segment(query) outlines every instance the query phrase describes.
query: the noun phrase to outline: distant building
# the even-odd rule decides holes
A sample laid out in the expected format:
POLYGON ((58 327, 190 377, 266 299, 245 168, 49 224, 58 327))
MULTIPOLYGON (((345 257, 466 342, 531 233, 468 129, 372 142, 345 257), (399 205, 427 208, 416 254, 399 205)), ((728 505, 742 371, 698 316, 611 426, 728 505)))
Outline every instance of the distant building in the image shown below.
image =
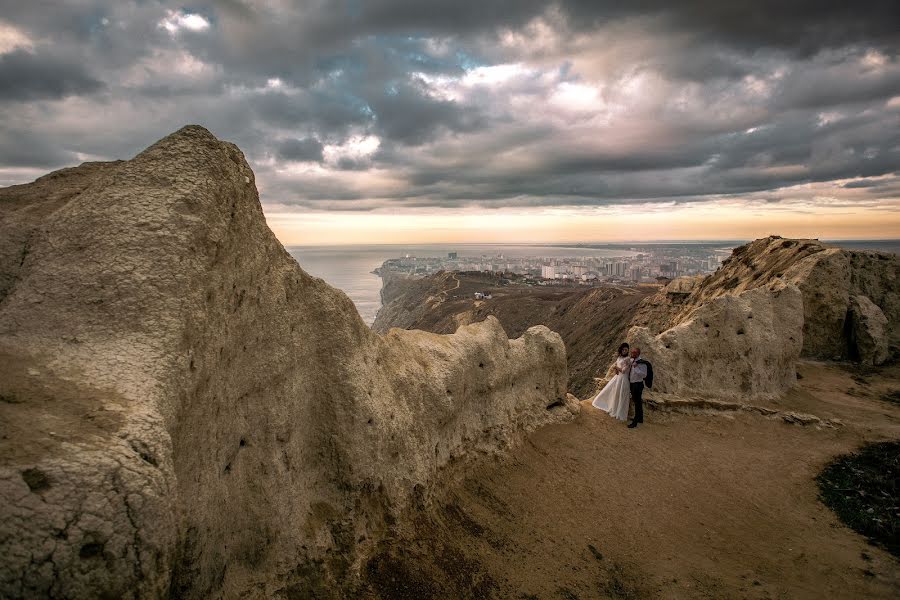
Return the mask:
POLYGON ((628 262, 618 261, 616 262, 605 263, 605 267, 606 275, 610 277, 615 277, 622 278, 627 277, 629 266, 628 262))
POLYGON ((448 259, 451 260, 456 260, 458 257, 458 253, 456 252, 449 252, 448 255, 448 259))
POLYGON ((664 263, 659 265, 659 270, 661 275, 672 278, 677 277, 678 266, 677 263, 671 262, 673 263, 664 263))
POLYGON ((557 269, 555 264, 551 263, 552 264, 545 264, 542 266, 541 273, 542 278, 547 279, 555 279, 557 275, 557 269))

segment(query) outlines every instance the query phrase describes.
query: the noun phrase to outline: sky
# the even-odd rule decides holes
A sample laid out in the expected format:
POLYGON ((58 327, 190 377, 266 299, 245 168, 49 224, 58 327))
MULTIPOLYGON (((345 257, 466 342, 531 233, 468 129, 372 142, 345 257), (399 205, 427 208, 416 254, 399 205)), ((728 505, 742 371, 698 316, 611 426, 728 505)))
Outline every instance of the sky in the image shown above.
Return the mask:
POLYGON ((227 0, 174 3, 145 0, 0 1, 0 186, 28 182, 51 170, 87 161, 127 158, 187 123, 197 123, 241 147, 254 171, 268 223, 285 244, 472 242, 551 242, 689 239, 749 239, 770 234, 828 239, 900 238, 900 2, 875 0, 842 1, 710 0, 606 2, 599 0, 344 0, 295 1, 227 0))

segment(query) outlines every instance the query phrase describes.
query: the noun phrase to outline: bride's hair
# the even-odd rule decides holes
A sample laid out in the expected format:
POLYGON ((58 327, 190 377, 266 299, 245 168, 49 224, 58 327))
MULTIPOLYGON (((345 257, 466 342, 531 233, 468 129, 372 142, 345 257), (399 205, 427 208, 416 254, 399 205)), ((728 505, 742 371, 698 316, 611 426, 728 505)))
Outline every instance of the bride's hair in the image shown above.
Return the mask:
POLYGON ((619 347, 617 353, 618 356, 621 356, 622 352, 623 349, 630 348, 630 347, 628 343, 622 343, 619 347))

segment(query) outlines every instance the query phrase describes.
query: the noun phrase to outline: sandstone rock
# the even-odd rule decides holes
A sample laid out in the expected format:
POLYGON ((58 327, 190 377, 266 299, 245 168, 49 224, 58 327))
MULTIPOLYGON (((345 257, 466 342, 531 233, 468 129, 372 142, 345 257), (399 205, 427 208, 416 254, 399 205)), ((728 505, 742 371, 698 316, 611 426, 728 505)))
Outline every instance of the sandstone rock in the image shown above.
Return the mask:
POLYGON ((704 276, 683 276, 675 279, 668 283, 664 288, 664 293, 671 297, 676 298, 679 296, 686 296, 691 294, 698 288, 704 279, 704 276))
POLYGON ((794 285, 776 284, 769 288, 756 288, 737 295, 720 296, 698 307, 687 320, 656 336, 646 327, 632 327, 628 337, 631 344, 642 348, 642 355, 654 365, 654 391, 682 396, 697 396, 748 401, 759 398, 774 398, 785 392, 795 382, 795 363, 801 352, 803 331, 803 309, 801 293, 794 285))
POLYGON ((581 410, 581 405, 579 399, 575 396, 573 394, 567 393, 566 397, 565 406, 568 411, 573 415, 579 414, 581 410))
POLYGON ((861 362, 868 364, 879 365, 885 362, 889 356, 889 341, 887 335, 888 321, 881 309, 866 296, 856 295, 851 298, 848 318, 849 322, 849 339, 851 355, 861 362))
POLYGON ((483 452, 497 452, 537 426, 572 418, 566 402, 566 357, 560 337, 541 326, 511 341, 494 318, 446 336, 395 330, 382 337, 367 328, 346 295, 302 271, 266 226, 251 171, 238 148, 193 125, 164 139, 129 161, 64 170, 27 185, 0 190, 0 468, 0 597, 291 597, 328 598, 351 594, 368 551, 409 506, 427 504, 446 464, 483 452))
POLYGON ((825 359, 847 359, 852 355, 846 324, 850 308, 851 296, 866 295, 883 311, 888 320, 886 335, 889 345, 896 346, 900 340, 900 281, 897 274, 900 263, 896 255, 867 251, 853 251, 829 246, 817 240, 793 240, 771 235, 737 248, 715 273, 690 286, 682 283, 674 297, 667 291, 677 280, 643 303, 633 324, 646 326, 657 334, 690 318, 693 311, 717 298, 771 285, 780 280, 796 286, 803 295, 803 356, 825 359))

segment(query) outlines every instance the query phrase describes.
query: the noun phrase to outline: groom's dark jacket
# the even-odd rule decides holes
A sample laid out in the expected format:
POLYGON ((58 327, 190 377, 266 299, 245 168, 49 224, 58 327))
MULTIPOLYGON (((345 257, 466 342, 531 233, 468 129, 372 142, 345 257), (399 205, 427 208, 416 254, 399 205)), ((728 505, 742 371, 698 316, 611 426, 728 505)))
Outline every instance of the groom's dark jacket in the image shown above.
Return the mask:
POLYGON ((653 370, 652 365, 650 362, 640 358, 638 358, 635 364, 644 364, 647 368, 647 374, 644 381, 645 386, 652 389, 653 381, 653 370))

